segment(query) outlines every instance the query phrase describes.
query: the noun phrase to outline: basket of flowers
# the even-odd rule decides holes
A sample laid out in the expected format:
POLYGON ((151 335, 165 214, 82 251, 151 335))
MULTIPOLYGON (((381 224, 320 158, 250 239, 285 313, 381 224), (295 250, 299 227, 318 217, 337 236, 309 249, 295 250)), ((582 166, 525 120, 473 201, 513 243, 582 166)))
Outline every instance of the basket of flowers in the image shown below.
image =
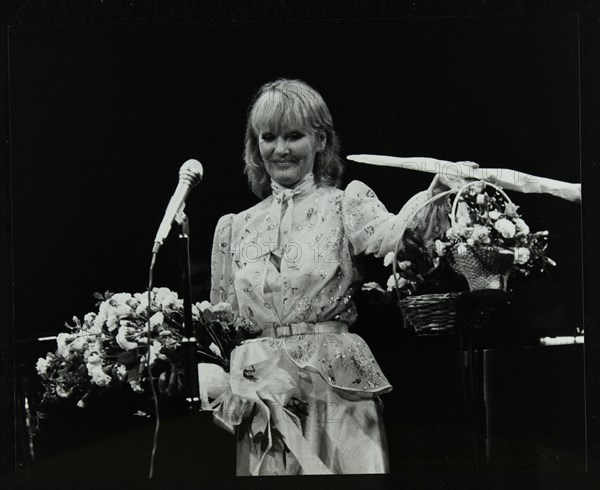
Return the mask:
POLYGON ((458 191, 451 190, 441 193, 426 201, 407 222, 412 223, 417 214, 427 205, 437 200, 446 199, 445 205, 449 212, 449 227, 440 235, 422 239, 408 225, 398 238, 395 249, 384 257, 384 266, 392 265, 393 270, 387 284, 387 292, 374 283, 368 283, 364 289, 376 289, 387 294, 395 293, 406 325, 412 327, 417 335, 435 335, 454 331, 458 328, 467 326, 482 328, 506 301, 506 287, 509 274, 515 270, 527 275, 534 270, 543 270, 546 264, 555 265, 546 255, 547 231, 531 233, 528 226, 517 212, 518 208, 498 186, 482 181, 468 183, 458 191), (463 276, 468 284, 468 291, 464 282, 457 283, 458 276, 463 276))
POLYGON ((532 233, 518 212, 518 208, 501 188, 489 182, 478 181, 466 184, 456 194, 450 215, 450 227, 445 234, 435 241, 435 252, 437 257, 445 258, 455 272, 465 277, 471 291, 490 289, 507 290, 507 284, 510 273, 515 270, 525 274, 533 270, 543 270, 546 264, 554 265, 553 261, 545 255, 548 231, 532 233))
MULTIPOLYGON (((174 292, 166 288, 154 288, 151 293, 95 293, 97 310, 86 314, 83 318, 73 317, 73 324, 65 324, 67 331, 57 335, 57 349, 38 360, 36 367, 43 386, 42 405, 63 399, 72 401, 82 408, 93 398, 107 392, 128 390, 141 396, 152 387, 164 395, 176 395, 182 392, 184 372, 184 354, 182 342, 184 336, 183 317, 183 300, 174 292)), ((191 305, 199 362, 215 363, 228 371, 230 352, 244 340, 259 335, 261 331, 248 321, 235 320, 229 303, 210 304, 207 300, 191 305)))

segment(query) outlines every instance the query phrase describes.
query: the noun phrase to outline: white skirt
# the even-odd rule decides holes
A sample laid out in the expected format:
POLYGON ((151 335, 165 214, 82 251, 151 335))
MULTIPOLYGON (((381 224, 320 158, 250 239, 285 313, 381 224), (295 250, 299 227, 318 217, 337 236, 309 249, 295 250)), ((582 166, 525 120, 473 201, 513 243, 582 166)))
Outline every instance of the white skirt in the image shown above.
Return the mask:
MULTIPOLYGON (((349 391, 335 387, 325 381, 321 373, 312 369, 298 366, 282 347, 278 352, 277 359, 268 372, 272 374, 286 372, 294 386, 291 395, 286 397, 285 411, 287 416, 277 418, 277 423, 270 425, 270 445, 267 432, 261 424, 252 424, 259 412, 256 408, 236 429, 238 439, 237 452, 237 476, 260 475, 298 475, 319 473, 344 474, 362 474, 385 473, 389 471, 386 440, 382 417, 383 406, 377 393, 349 391), (301 433, 302 444, 287 442, 293 438, 298 439, 301 433), (303 464, 311 458, 317 465, 303 464)), ((269 403, 273 414, 273 404, 269 403)))

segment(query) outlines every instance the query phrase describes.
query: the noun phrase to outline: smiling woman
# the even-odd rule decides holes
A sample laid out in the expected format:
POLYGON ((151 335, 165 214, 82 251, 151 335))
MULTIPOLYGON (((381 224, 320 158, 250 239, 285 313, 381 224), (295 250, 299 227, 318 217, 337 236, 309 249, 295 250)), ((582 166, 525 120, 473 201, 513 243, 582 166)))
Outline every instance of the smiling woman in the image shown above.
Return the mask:
POLYGON ((217 401, 216 417, 225 427, 236 427, 238 435, 237 475, 384 473, 389 471, 380 397, 392 388, 362 337, 348 331, 358 318, 352 298, 361 277, 354 257, 363 253, 382 256, 394 248, 399 231, 408 225, 422 234, 444 220, 444 206, 430 205, 413 222, 409 220, 441 186, 438 178, 428 191, 419 192, 397 215, 389 213, 370 188, 358 181, 351 182, 344 191, 337 189, 343 168, 337 153, 338 145, 329 110, 320 95, 305 83, 297 80, 279 80, 262 86, 250 108, 246 137, 246 171, 253 191, 264 200, 248 210, 222 217, 217 226, 213 247, 211 302, 230 302, 237 317, 256 324, 262 336, 239 346, 231 354, 230 391, 217 401))
POLYGON ((337 136, 333 128, 332 118, 328 108, 320 94, 303 82, 296 80, 281 80, 263 85, 259 90, 251 106, 246 131, 246 149, 245 153, 246 171, 253 191, 260 198, 266 197, 271 191, 271 179, 285 187, 292 187, 309 173, 314 171, 315 181, 330 185, 339 185, 343 169, 343 165, 338 155, 339 145, 337 136))

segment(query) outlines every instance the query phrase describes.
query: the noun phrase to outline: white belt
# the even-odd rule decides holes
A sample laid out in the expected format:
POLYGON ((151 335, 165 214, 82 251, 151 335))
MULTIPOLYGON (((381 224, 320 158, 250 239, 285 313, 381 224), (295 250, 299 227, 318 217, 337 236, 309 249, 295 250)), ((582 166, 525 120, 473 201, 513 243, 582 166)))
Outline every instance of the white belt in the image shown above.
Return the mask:
POLYGON ((347 323, 340 321, 324 321, 326 322, 308 323, 307 322, 276 325, 264 327, 260 337, 272 337, 277 338, 295 335, 314 335, 334 333, 348 333, 348 327, 347 323))

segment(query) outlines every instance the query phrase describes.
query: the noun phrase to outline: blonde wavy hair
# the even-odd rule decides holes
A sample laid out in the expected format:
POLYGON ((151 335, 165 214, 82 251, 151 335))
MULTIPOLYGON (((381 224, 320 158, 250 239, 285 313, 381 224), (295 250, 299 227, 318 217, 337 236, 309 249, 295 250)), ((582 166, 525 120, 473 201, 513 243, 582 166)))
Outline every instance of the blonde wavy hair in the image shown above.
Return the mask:
POLYGON ((339 156, 339 140, 333 128, 332 118, 328 107, 319 93, 303 81, 287 79, 279 79, 262 86, 255 95, 249 109, 246 127, 244 157, 246 174, 253 193, 260 198, 264 198, 271 194, 271 179, 267 172, 259 150, 258 135, 258 128, 266 126, 279 133, 284 128, 291 128, 324 132, 326 136, 325 149, 316 155, 313 171, 317 185, 339 186, 345 165, 339 156))

